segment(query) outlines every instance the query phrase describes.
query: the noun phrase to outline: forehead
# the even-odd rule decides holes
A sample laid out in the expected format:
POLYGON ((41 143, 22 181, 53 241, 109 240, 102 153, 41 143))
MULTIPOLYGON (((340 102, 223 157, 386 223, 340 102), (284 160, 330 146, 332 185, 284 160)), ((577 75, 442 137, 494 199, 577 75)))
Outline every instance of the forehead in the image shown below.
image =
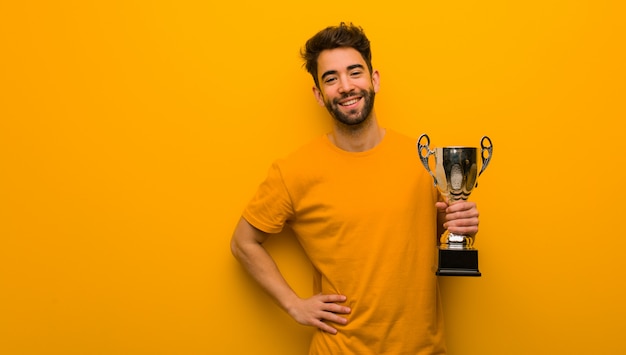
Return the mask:
POLYGON ((359 52, 353 48, 347 47, 343 47, 322 51, 318 58, 318 75, 320 76, 329 71, 339 71, 346 70, 348 67, 359 64, 366 68, 366 63, 359 52))

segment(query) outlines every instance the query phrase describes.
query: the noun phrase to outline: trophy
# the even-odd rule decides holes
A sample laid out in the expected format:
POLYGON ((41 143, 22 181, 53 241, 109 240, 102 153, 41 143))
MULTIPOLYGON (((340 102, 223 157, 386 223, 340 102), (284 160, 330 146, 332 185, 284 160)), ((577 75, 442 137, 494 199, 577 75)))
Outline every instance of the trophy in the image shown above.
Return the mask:
MULTIPOLYGON (((422 163, 434 180, 435 185, 450 204, 459 200, 466 200, 477 185, 477 179, 487 167, 491 159, 493 148, 490 138, 485 135, 481 140, 481 150, 482 166, 479 172, 477 165, 477 148, 471 147, 459 147, 455 146, 430 149, 430 139, 427 134, 423 134, 418 138, 417 149, 422 163), (435 174, 431 171, 428 160, 431 155, 435 155, 435 174)), ((478 267, 478 250, 473 247, 473 236, 459 235, 445 231, 442 235, 438 244, 438 266, 437 275, 446 276, 481 276, 478 267)))

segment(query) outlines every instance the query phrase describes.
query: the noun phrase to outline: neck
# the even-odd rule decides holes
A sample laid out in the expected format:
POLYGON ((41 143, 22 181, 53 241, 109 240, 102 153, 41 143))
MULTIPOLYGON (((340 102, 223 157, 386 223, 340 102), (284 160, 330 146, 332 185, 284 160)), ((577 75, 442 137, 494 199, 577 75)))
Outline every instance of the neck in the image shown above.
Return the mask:
POLYGON ((385 134, 385 130, 379 126, 375 117, 372 117, 361 124, 363 125, 349 126, 336 122, 331 133, 329 133, 329 140, 340 149, 351 152, 361 152, 369 150, 373 148, 380 143, 385 134))

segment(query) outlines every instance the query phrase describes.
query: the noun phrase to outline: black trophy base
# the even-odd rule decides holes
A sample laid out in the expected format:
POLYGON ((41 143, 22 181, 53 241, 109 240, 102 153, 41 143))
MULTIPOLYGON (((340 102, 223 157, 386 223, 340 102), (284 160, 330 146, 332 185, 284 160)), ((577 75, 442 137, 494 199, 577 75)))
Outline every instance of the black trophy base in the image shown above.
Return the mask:
POLYGON ((438 248, 438 269, 435 275, 442 276, 469 276, 478 277, 482 275, 478 269, 478 250, 473 248, 465 249, 460 248, 458 249, 452 249, 447 247, 447 245, 443 245, 438 248))

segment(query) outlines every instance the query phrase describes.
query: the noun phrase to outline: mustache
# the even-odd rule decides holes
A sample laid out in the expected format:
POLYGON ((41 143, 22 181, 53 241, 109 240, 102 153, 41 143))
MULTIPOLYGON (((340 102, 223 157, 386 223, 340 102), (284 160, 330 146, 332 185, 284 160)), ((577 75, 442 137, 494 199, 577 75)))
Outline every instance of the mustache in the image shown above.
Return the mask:
POLYGON ((358 92, 354 90, 349 92, 341 94, 341 97, 334 98, 333 101, 334 105, 339 103, 339 101, 352 97, 364 97, 367 95, 367 91, 363 90, 362 90, 358 92))

